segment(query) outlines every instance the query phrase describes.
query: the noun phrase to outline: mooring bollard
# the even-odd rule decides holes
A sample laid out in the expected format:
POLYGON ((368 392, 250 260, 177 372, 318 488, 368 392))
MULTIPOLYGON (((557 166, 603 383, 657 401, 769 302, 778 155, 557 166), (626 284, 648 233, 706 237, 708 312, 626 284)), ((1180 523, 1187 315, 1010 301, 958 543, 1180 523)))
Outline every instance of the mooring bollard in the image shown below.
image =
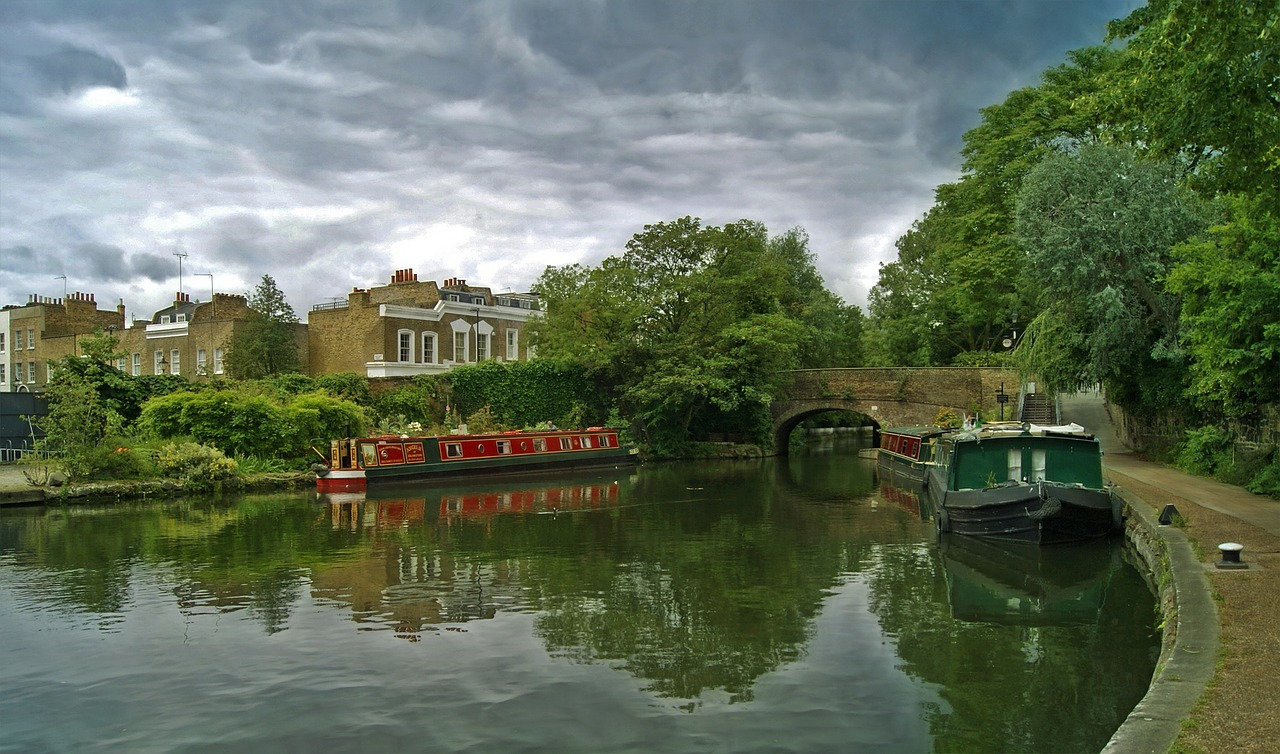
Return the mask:
POLYGON ((1237 543, 1229 542, 1218 545, 1221 557, 1221 560, 1215 564, 1218 569, 1241 569, 1248 568, 1248 565, 1241 561, 1241 552, 1243 549, 1243 545, 1237 543))

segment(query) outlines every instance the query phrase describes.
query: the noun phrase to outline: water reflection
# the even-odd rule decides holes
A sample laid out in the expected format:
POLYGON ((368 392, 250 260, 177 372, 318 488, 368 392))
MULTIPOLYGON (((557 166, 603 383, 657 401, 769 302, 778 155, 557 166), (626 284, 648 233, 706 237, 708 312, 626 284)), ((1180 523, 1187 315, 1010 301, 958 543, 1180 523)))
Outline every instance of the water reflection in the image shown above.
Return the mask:
MULTIPOLYGON (((492 663, 495 637, 506 652, 535 643, 511 662, 536 667, 521 695, 556 709, 566 666, 629 678, 646 697, 686 711, 748 707, 757 715, 788 712, 823 723, 785 734, 820 749, 816 735, 918 749, 923 735, 937 750, 1090 748, 1112 731, 1145 688, 1155 657, 1150 594, 1112 546, 1009 554, 971 541, 937 538, 917 492, 877 484, 871 462, 827 451, 807 458, 645 466, 640 469, 377 488, 366 494, 252 496, 234 501, 0 512, 0 633, 26 638, 31 628, 117 635, 175 613, 184 621, 183 642, 207 645, 229 617, 241 631, 215 663, 256 650, 284 631, 288 643, 322 645, 329 664, 354 656, 353 674, 381 666, 391 686, 422 673, 385 665, 389 645, 413 652, 447 652, 456 674, 437 668, 432 683, 483 709, 491 704, 486 690, 502 676, 471 678, 492 663), (860 714, 895 720, 900 732, 851 730, 860 714), (1064 698, 1080 710, 1064 713, 1064 698), (521 637, 502 634, 520 625, 521 637)), ((175 682, 156 667, 156 688, 175 682)), ((134 667, 142 658, 124 654, 118 662, 134 667)))

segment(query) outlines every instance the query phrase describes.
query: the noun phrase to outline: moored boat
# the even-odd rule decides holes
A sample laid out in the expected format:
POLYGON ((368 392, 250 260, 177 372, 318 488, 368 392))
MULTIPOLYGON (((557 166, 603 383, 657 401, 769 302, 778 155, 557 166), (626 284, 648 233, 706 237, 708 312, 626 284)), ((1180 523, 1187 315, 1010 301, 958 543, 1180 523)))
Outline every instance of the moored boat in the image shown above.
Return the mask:
POLYGON ((552 430, 425 436, 386 435, 332 440, 325 464, 315 464, 318 492, 332 492, 364 489, 370 483, 467 475, 476 475, 560 468, 578 468, 632 464, 638 459, 636 449, 622 445, 617 430, 594 427, 583 430, 552 430))
POLYGON ((933 441, 948 430, 936 426, 910 426, 881 429, 876 469, 892 484, 899 487, 918 486, 925 483, 927 465, 932 459, 933 441))
POLYGON ((927 466, 926 495, 934 509, 939 532, 1049 544, 1101 538, 1121 530, 1121 503, 1102 479, 1101 451, 1098 440, 1078 425, 1042 426, 1005 422, 968 430, 947 432, 936 438, 932 459, 927 466))

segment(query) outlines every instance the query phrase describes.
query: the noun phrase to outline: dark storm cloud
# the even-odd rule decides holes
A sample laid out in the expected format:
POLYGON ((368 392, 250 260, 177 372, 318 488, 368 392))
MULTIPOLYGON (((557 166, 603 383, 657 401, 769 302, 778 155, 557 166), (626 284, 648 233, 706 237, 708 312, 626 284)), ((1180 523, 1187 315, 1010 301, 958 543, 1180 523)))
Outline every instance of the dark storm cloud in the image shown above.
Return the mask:
POLYGON ((164 3, 54 0, 0 7, 0 156, 0 238, 5 243, 0 299, 52 288, 63 271, 80 289, 99 287, 99 301, 126 295, 135 311, 163 307, 179 284, 176 252, 187 253, 185 272, 213 272, 218 290, 244 292, 270 273, 299 310, 356 286, 384 283, 390 270, 412 265, 422 278, 458 276, 495 287, 526 288, 547 264, 596 263, 649 223, 692 214, 712 225, 750 217, 776 232, 803 225, 830 287, 859 302, 896 238, 931 204, 934 186, 957 176, 961 135, 978 122, 978 109, 1035 80, 1067 50, 1099 42, 1105 21, 1128 12, 1133 0, 920 2, 565 2, 164 3))

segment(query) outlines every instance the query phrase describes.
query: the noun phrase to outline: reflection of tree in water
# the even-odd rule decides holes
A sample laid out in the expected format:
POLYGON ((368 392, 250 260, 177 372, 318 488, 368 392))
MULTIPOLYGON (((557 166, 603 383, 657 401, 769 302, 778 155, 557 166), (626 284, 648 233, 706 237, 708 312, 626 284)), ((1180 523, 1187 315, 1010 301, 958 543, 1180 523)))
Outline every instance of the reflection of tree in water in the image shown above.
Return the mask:
POLYGON ((894 637, 905 673, 936 686, 943 704, 924 711, 938 751, 984 751, 993 748, 1026 751, 1098 751, 1145 692, 1158 650, 1158 639, 1149 628, 1154 599, 1136 571, 1120 567, 1107 543, 1072 564, 1061 560, 1066 551, 1042 553, 1053 560, 1037 565, 1009 556, 1005 575, 992 570, 997 561, 953 563, 944 539, 942 548, 925 547, 886 549, 884 563, 869 579, 872 611, 878 615, 885 635, 894 637), (990 614, 982 615, 980 601, 957 606, 958 595, 970 595, 973 590, 990 591, 990 614), (1019 600, 1031 600, 1038 608, 1022 615, 1007 606, 1019 600), (1040 579, 1025 579, 1027 568, 1039 569, 1040 579), (957 585, 956 578, 977 580, 957 585))
POLYGON ((0 524, 7 550, 14 552, 17 567, 30 566, 45 583, 38 586, 43 602, 79 612, 108 616, 125 611, 130 602, 136 567, 141 564, 164 564, 179 610, 192 613, 248 611, 270 634, 284 629, 310 564, 323 560, 351 537, 315 527, 311 506, 290 505, 278 496, 271 498, 247 498, 232 506, 208 501, 162 505, 121 505, 100 509, 80 509, 5 517, 0 524))

